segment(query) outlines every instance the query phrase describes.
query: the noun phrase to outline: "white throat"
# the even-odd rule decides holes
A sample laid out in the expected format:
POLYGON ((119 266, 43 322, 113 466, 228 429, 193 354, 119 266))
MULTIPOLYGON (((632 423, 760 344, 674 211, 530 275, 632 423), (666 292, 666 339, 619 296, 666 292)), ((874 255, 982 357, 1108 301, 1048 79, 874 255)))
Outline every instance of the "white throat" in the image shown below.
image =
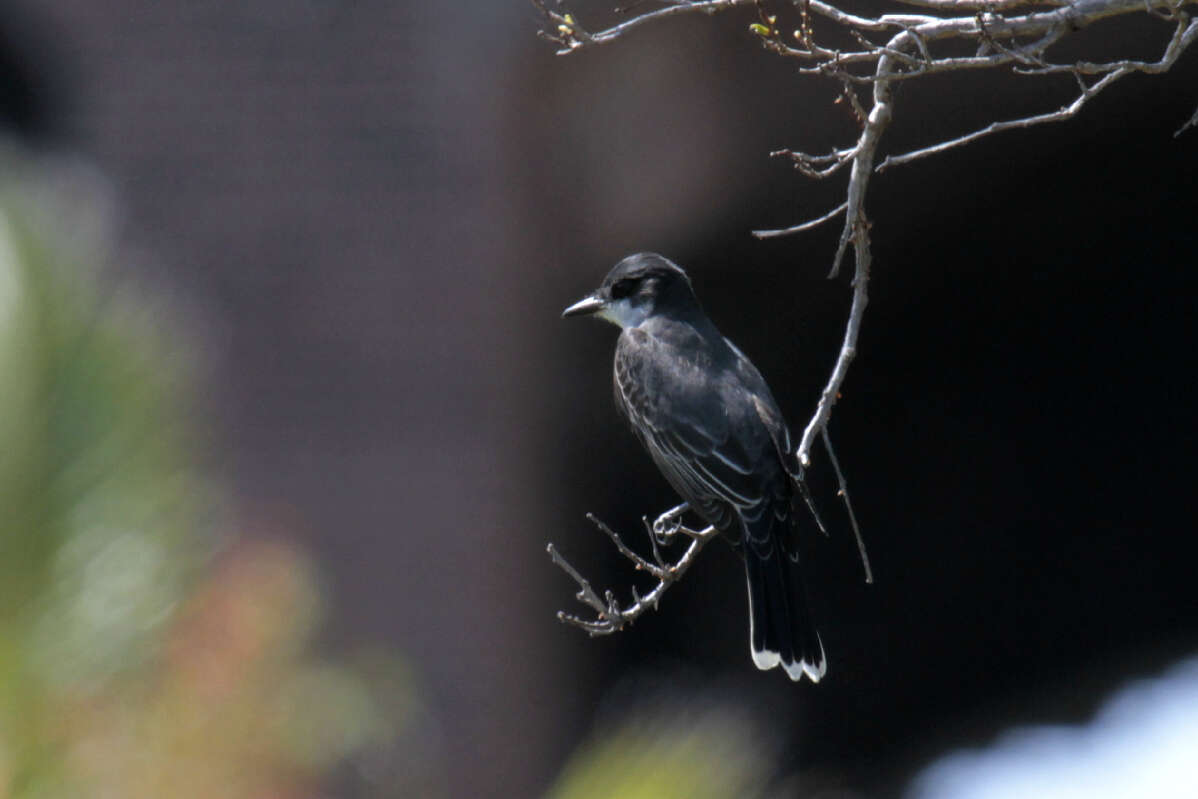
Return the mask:
POLYGON ((642 303, 635 306, 628 298, 612 301, 596 315, 622 328, 638 327, 648 318, 650 310, 649 303, 642 303))

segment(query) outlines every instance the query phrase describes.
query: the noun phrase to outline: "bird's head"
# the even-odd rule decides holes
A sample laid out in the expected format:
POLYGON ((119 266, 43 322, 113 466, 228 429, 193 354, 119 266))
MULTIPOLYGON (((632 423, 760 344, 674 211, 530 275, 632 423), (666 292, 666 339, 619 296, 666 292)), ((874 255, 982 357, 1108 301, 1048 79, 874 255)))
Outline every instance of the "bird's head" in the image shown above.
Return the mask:
POLYGON ((598 289, 564 310, 562 317, 593 315, 611 322, 622 328, 638 326, 654 315, 684 315, 700 310, 688 277, 681 268, 662 256, 651 253, 640 253, 623 258, 608 274, 598 289))

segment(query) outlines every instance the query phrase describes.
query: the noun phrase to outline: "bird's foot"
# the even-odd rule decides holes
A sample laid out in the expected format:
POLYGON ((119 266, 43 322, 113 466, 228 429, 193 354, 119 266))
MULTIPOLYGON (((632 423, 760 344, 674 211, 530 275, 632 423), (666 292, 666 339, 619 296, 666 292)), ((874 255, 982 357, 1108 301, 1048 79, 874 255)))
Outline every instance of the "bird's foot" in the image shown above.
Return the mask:
POLYGON ((670 543, 675 535, 682 529, 682 515, 689 507, 687 503, 683 503, 662 513, 652 524, 652 533, 658 544, 663 545, 670 543))

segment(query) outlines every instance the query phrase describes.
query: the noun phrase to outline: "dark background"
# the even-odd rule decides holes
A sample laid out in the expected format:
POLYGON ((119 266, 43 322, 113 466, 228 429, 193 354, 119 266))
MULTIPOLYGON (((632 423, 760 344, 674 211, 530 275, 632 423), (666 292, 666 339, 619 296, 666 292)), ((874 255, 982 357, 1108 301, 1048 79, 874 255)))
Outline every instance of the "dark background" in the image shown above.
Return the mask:
MULTIPOLYGON (((641 679, 756 708, 782 743, 777 768, 873 795, 895 795, 914 770, 947 746, 984 742, 1010 722, 1081 721, 1124 679, 1153 674, 1198 645, 1198 611, 1193 592, 1193 322, 1197 130, 1171 137, 1198 105, 1198 57, 1189 52, 1167 76, 1125 78, 1066 123, 1006 134, 877 177, 871 187, 875 274, 859 351, 831 425, 873 559, 877 584, 864 586, 848 529, 809 542, 808 577, 830 667, 818 688, 754 670, 748 657, 740 567, 726 547, 714 546, 656 613, 614 638, 591 640, 553 620, 575 589, 543 553, 551 540, 599 584, 624 586, 630 574, 582 514, 590 510, 626 532, 675 501, 616 415, 610 396, 611 328, 556 318, 626 253, 656 249, 687 267, 710 314, 764 372, 795 428, 804 424, 837 350, 850 294, 846 278, 826 282, 835 229, 762 244, 749 230, 791 224, 831 208, 843 184, 815 185, 765 154, 784 145, 818 152, 851 139, 854 123, 828 86, 756 46, 745 14, 664 22, 610 46, 562 59, 535 37, 535 13, 522 1, 442 4, 338 0, 283 2, 19 2, 0 11, 0 105, 10 131, 43 157, 85 160, 111 182, 128 273, 172 296, 209 367, 202 386, 212 418, 211 466, 234 491, 239 514, 303 539, 324 567, 334 608, 326 646, 383 639, 410 657, 425 687, 452 796, 529 795, 544 789, 605 708, 635 699, 641 679)), ((1052 109, 1071 99, 1072 80, 971 75, 904 87, 883 153, 898 153, 999 119, 1052 109)), ((1098 53, 1157 54, 1167 38, 1166 23, 1119 21, 1086 34, 1098 53)))

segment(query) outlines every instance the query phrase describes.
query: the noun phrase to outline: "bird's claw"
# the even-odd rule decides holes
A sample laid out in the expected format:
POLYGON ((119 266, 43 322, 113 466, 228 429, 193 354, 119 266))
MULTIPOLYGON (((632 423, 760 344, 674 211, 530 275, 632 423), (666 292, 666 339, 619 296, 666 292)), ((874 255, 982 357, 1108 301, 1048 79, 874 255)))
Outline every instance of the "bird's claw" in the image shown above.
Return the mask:
POLYGON ((688 504, 684 503, 661 514, 652 524, 652 532, 658 544, 666 546, 682 528, 682 515, 688 508, 688 504))

